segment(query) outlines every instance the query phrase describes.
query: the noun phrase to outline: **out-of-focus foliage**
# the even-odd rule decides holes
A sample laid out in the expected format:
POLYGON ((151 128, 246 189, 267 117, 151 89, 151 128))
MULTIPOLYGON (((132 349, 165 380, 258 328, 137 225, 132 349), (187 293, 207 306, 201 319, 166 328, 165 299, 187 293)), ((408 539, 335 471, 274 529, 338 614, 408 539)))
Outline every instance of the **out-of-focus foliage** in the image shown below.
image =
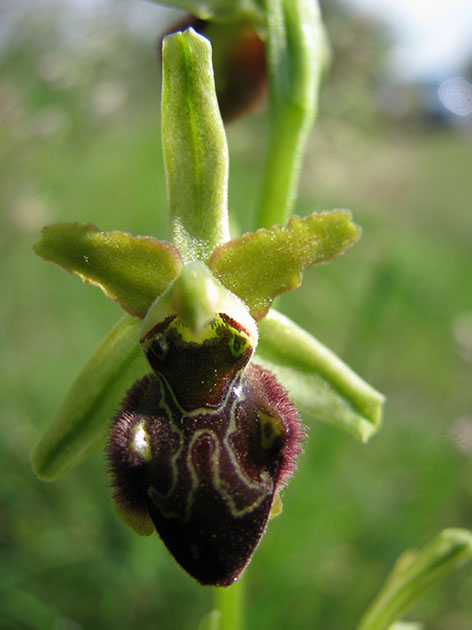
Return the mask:
MULTIPOLYGON (((372 102, 367 116, 363 99, 375 94, 378 83, 366 37, 351 38, 352 71, 336 68, 336 55, 322 93, 325 105, 313 137, 304 172, 298 215, 335 207, 350 207, 364 234, 358 246, 332 265, 307 270, 302 289, 280 299, 278 307, 313 333, 388 397, 383 429, 366 447, 329 426, 313 425, 298 472, 284 496, 284 513, 272 522, 247 574, 248 630, 279 628, 281 619, 289 619, 291 630, 319 627, 340 630, 353 627, 402 550, 423 545, 445 527, 472 527, 472 297, 470 289, 472 214, 471 150, 470 137, 452 130, 390 124, 372 102), (340 72, 351 107, 343 107, 341 84, 340 72), (327 103, 336 88, 339 111, 327 103), (353 97, 355 83, 362 83, 364 96, 353 97)), ((106 230, 116 229, 165 238, 167 209, 158 120, 160 89, 157 55, 151 42, 136 39, 117 20, 94 15, 88 26, 59 28, 60 15, 36 12, 28 22, 18 23, 0 57, 1 92, 0 201, 2 359, 0 473, 0 628, 158 628, 165 630, 192 628, 210 607, 210 592, 197 586, 175 564, 158 540, 134 537, 113 513, 103 457, 98 455, 53 485, 36 480, 28 460, 30 451, 56 411, 74 377, 120 313, 120 308, 36 258, 31 249, 43 225, 61 221, 92 221, 106 230)), ((244 230, 251 228, 251 212, 257 196, 266 130, 263 114, 230 126, 230 206, 244 230)), ((410 618, 427 620, 428 630, 468 630, 472 625, 472 574, 466 570, 454 575, 419 603, 410 618)), ((334 51, 347 43, 331 28, 334 51)), ((165 28, 156 12, 156 39, 165 28)), ((338 15, 344 33, 350 26, 338 15)))

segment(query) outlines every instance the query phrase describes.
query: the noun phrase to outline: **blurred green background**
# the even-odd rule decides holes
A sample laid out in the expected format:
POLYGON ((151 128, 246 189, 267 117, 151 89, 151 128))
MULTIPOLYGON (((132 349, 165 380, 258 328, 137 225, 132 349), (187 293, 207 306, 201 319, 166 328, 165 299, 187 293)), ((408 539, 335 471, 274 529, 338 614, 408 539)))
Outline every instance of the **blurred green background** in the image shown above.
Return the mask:
MULTIPOLYGON (((379 104, 377 93, 388 38, 370 24, 326 6, 326 15, 333 46, 333 64, 323 87, 321 114, 306 158, 297 213, 341 207, 351 208, 364 233, 360 243, 334 264, 308 270, 301 289, 281 299, 278 307, 322 340, 387 397, 384 427, 366 446, 330 426, 311 424, 305 453, 284 498, 284 513, 272 522, 246 574, 247 629, 350 630, 373 597, 399 554, 408 547, 422 546, 447 526, 472 528, 472 125, 448 125, 423 110, 417 94, 409 94, 411 107, 395 120, 379 104)), ((160 78, 156 42, 165 27, 158 9, 145 37, 128 19, 129 3, 116 2, 115 12, 91 8, 87 19, 75 23, 59 3, 28 11, 3 36, 0 60, 1 337, 2 376, 0 384, 0 628, 193 630, 212 604, 212 589, 200 587, 178 567, 157 538, 140 538, 127 529, 113 512, 104 459, 100 453, 54 484, 36 480, 28 463, 31 450, 56 411, 71 382, 121 311, 94 289, 36 258, 31 249, 43 225, 59 221, 92 221, 105 230, 116 229, 166 238, 166 194, 160 143, 160 78)), ((263 111, 228 127, 231 158, 230 207, 242 229, 250 229, 264 158, 266 119, 263 111)), ((418 603, 409 618, 425 620, 428 630, 472 629, 472 566, 455 574, 418 603)))

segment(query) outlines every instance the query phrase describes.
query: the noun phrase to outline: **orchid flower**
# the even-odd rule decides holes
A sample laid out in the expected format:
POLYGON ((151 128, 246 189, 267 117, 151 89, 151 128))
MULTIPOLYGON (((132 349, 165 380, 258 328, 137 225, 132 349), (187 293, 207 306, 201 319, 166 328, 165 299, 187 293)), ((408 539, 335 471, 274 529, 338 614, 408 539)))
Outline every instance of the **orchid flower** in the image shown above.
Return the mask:
MULTIPOLYGON (((359 240, 360 229, 345 209, 291 217, 283 224, 266 225, 272 214, 264 211, 260 229, 235 238, 230 237, 227 202, 228 154, 225 133, 216 98, 209 41, 191 29, 166 36, 163 46, 162 133, 168 195, 169 241, 115 231, 105 233, 93 224, 57 224, 45 228, 35 250, 39 256, 97 286, 125 311, 77 378, 55 420, 33 452, 33 470, 41 479, 54 480, 105 445, 118 515, 137 533, 149 536, 155 529, 179 564, 202 584, 229 586, 241 575, 258 545, 270 518, 281 511, 281 493, 295 469, 305 432, 300 418, 327 421, 366 442, 380 426, 383 398, 314 337, 272 307, 274 298, 301 285, 303 271, 309 266, 332 261, 359 240)), ((288 199, 294 181, 289 172, 283 185, 288 199)), ((286 63, 275 54, 278 44, 273 42, 274 64, 286 63)), ((276 181, 282 164, 274 167, 276 181)))

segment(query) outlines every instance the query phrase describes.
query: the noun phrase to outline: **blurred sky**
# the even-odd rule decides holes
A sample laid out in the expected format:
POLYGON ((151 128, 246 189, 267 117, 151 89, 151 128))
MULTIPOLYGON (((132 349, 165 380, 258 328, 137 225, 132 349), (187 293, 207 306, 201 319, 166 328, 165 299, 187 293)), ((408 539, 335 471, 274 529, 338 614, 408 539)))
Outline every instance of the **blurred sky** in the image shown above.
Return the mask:
MULTIPOLYGON (((390 61, 391 70, 401 79, 411 81, 421 80, 438 82, 456 74, 461 74, 464 65, 472 56, 472 0, 337 0, 352 10, 359 11, 384 23, 392 34, 392 45, 390 61)), ((152 37, 154 35, 158 6, 145 0, 49 0, 49 2, 65 6, 77 16, 88 17, 97 10, 101 13, 112 8, 114 13, 124 15, 128 24, 144 33, 152 29, 152 37)), ((11 32, 12 16, 27 12, 34 16, 34 4, 27 0, 0 0, 0 42, 6 40, 11 32)), ((46 5, 47 1, 43 0, 42 5, 46 5)))
POLYGON ((386 23, 391 29, 393 40, 391 55, 392 70, 403 78, 409 80, 429 80, 436 81, 461 72, 464 64, 472 58, 472 0, 343 0, 343 4, 357 9, 386 23))

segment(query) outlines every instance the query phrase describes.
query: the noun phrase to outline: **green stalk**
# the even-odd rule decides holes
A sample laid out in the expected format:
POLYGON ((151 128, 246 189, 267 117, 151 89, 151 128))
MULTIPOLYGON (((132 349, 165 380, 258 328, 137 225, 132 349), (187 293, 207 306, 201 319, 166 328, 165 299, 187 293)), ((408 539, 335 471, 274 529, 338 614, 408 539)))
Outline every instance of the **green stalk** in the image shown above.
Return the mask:
POLYGON ((244 589, 240 579, 239 581, 229 587, 223 588, 214 588, 215 607, 220 613, 220 621, 219 630, 243 630, 244 589))
POLYGON ((325 44, 319 9, 315 0, 264 0, 266 12, 266 42, 270 105, 270 130, 268 152, 265 167, 260 202, 256 214, 256 226, 269 228, 276 223, 284 223, 291 214, 296 195, 301 167, 309 132, 316 116, 319 84, 324 58, 325 44))

